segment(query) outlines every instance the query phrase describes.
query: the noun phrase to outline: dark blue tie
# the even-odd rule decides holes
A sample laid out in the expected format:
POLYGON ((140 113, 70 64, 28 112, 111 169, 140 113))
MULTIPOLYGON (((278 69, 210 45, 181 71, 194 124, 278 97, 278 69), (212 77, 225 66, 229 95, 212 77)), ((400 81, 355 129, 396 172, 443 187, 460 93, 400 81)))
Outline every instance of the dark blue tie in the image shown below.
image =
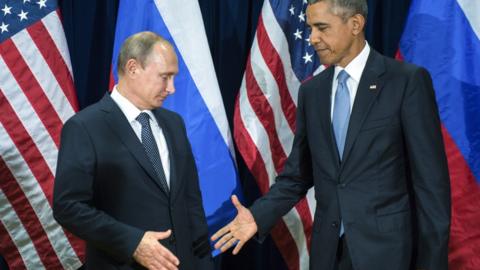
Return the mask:
POLYGON ((141 140, 148 157, 152 164, 156 173, 160 180, 160 184, 168 196, 169 193, 169 188, 167 184, 162 164, 157 145, 154 138, 150 125, 150 117, 148 113, 142 112, 137 116, 136 120, 139 121, 142 127, 141 132, 141 140))
MULTIPOLYGON (((339 154, 340 160, 342 160, 346 136, 347 133, 350 115, 350 94, 346 82, 349 77, 348 73, 343 69, 338 75, 338 83, 337 90, 335 96, 334 107, 332 121, 336 142, 339 154)), ((339 235, 341 237, 344 233, 344 227, 343 220, 341 220, 341 223, 339 235)))

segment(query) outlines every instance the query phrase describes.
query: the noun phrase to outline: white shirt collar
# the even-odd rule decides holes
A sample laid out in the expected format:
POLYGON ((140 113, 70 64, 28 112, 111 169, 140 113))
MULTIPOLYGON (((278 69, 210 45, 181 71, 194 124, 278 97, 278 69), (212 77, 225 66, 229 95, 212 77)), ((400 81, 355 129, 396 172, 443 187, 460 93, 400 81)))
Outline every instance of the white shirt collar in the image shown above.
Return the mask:
POLYGON ((134 104, 121 94, 120 93, 117 89, 117 85, 115 85, 112 92, 110 96, 114 100, 126 117, 129 123, 135 122, 137 117, 141 112, 145 112, 149 114, 151 119, 155 123, 156 123, 154 114, 149 110, 143 110, 143 111, 137 108, 134 104))
POLYGON ((354 81, 358 84, 359 83, 364 69, 366 65, 370 51, 370 47, 368 43, 369 42, 365 42, 365 45, 361 52, 344 68, 343 68, 339 66, 335 66, 334 80, 335 79, 336 79, 339 72, 344 69, 349 75, 351 79, 356 80, 354 81))

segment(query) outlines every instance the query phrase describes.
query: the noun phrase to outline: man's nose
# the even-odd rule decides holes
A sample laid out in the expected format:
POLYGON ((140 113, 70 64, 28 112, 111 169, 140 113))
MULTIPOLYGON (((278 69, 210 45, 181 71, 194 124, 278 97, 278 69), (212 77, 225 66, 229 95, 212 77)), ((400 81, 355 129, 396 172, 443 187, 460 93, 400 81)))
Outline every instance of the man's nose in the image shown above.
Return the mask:
POLYGON ((174 79, 172 78, 171 77, 168 81, 167 87, 166 88, 166 92, 167 90, 168 94, 172 94, 174 93, 176 89, 175 90, 174 79))
POLYGON ((312 29, 310 33, 309 39, 311 44, 315 44, 320 42, 321 40, 321 36, 319 31, 313 28, 312 29))

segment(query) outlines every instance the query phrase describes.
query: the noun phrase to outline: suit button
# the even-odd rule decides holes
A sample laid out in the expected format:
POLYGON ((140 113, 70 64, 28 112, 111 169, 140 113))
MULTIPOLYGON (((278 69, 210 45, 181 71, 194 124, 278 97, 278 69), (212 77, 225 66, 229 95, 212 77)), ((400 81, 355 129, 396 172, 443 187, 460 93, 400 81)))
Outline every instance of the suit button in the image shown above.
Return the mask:
POLYGON ((339 224, 337 221, 333 221, 331 225, 332 227, 337 228, 338 228, 339 224))

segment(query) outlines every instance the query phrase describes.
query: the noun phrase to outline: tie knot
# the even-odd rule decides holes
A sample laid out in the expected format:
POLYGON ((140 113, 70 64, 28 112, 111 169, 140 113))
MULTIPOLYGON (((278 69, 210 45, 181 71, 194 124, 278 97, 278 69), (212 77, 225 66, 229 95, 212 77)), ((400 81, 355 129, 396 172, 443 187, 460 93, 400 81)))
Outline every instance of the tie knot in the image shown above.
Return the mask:
POLYGON ((137 122, 138 120, 142 126, 149 125, 149 121, 150 117, 148 113, 145 112, 141 112, 136 118, 137 122))
POLYGON ((348 78, 349 78, 349 74, 344 70, 341 70, 338 75, 337 77, 339 84, 345 84, 348 78))

